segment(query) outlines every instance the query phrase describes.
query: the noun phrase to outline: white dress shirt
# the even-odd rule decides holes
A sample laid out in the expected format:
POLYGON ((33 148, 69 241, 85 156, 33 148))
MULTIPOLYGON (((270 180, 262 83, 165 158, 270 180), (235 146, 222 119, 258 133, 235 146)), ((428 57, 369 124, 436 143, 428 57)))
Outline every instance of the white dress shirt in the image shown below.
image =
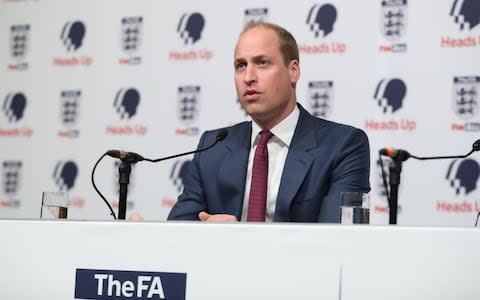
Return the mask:
MULTIPOLYGON (((284 166, 288 152, 298 120, 300 112, 297 105, 290 115, 269 131, 275 135, 268 141, 267 145, 269 158, 268 173, 266 215, 266 222, 273 222, 275 213, 275 209, 277 197, 284 166)), ((251 182, 253 161, 255 151, 260 139, 259 133, 263 130, 252 120, 252 126, 251 147, 249 156, 243 207, 241 220, 246 222, 247 218, 248 206, 251 182)))

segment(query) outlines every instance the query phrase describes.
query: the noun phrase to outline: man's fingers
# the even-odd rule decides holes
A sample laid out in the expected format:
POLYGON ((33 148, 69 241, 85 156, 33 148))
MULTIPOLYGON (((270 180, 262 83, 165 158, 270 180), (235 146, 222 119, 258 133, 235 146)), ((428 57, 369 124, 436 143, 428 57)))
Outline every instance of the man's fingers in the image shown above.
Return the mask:
POLYGON ((140 214, 139 214, 135 212, 131 214, 128 219, 130 221, 143 221, 143 219, 140 214))
POLYGON ((204 211, 203 211, 199 213, 198 216, 201 221, 208 221, 208 220, 211 216, 211 215, 204 211))
POLYGON ((204 211, 203 211, 199 213, 198 216, 201 221, 210 222, 236 222, 238 221, 234 215, 224 214, 210 214, 204 211))

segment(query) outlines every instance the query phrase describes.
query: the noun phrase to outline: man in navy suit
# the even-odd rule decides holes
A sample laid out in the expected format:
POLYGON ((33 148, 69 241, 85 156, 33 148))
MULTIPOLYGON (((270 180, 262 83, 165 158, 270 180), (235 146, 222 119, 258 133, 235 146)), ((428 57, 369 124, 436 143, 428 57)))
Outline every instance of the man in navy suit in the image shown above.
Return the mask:
MULTIPOLYGON (((359 129, 317 118, 308 113, 296 100, 296 85, 300 76, 300 70, 298 48, 294 38, 288 31, 276 25, 268 23, 252 23, 246 27, 239 37, 234 54, 234 69, 237 95, 243 109, 250 115, 252 122, 243 122, 228 128, 228 137, 211 149, 195 155, 184 181, 184 190, 168 216, 168 220, 235 221, 247 220, 249 209, 249 195, 252 182, 252 167, 254 153, 259 141, 259 131, 270 131, 274 136, 268 140, 268 171, 265 222, 339 222, 340 193, 346 191, 370 192, 369 179, 370 157, 368 139, 365 133, 359 129)), ((200 149, 215 142, 218 130, 203 133, 199 145, 200 149)))

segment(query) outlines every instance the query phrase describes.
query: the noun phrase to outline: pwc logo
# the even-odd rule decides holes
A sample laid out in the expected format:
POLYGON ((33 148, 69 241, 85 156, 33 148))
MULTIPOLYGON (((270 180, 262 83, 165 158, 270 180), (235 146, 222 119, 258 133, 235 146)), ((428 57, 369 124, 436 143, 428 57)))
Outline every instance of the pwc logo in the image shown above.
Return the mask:
POLYGON ((113 106, 123 124, 128 123, 128 125, 107 125, 106 133, 112 135, 124 135, 128 136, 135 135, 143 136, 147 134, 148 129, 145 125, 137 124, 131 124, 131 120, 136 116, 138 111, 141 98, 140 92, 134 88, 120 88, 116 94, 114 101, 113 106))
POLYGON ((450 15, 458 25, 461 30, 470 30, 477 26, 480 22, 480 2, 477 0, 454 0, 451 8, 450 15))
POLYGON ((201 39, 201 35, 205 25, 205 20, 202 14, 196 12, 193 13, 184 13, 180 19, 177 28, 177 32, 183 41, 185 45, 192 45, 201 39))
POLYGON ((179 194, 182 193, 183 189, 183 185, 187 176, 189 167, 192 162, 191 160, 177 160, 174 164, 172 168, 169 176, 177 190, 179 194))
POLYGON ((25 60, 28 52, 29 46, 30 24, 18 24, 10 26, 10 54, 14 61, 16 62, 8 64, 7 69, 10 70, 24 71, 28 69, 28 64, 25 60))
POLYGON ((191 124, 195 122, 198 118, 201 99, 201 87, 196 85, 189 85, 187 86, 179 86, 177 89, 177 113, 178 119, 187 127, 183 128, 177 128, 176 132, 178 136, 179 135, 197 135, 199 131, 198 127, 191 127, 191 124))
POLYGON ((155 299, 186 300, 186 283, 187 273, 155 272, 113 270, 81 269, 76 269, 75 284, 75 299, 155 299))
POLYGON ((127 56, 119 59, 119 64, 124 65, 137 65, 141 63, 142 57, 137 55, 138 52, 142 43, 143 35, 143 16, 138 16, 134 17, 126 17, 122 18, 121 23, 121 47, 123 51, 127 56))
POLYGON ((60 38, 68 52, 78 50, 81 46, 86 33, 86 28, 83 22, 79 21, 72 22, 67 22, 64 26, 62 30, 60 38))
POLYGON ((310 8, 307 14, 306 23, 309 29, 313 34, 314 44, 299 44, 298 47, 300 53, 311 54, 344 54, 348 46, 343 42, 337 41, 330 41, 334 38, 330 37, 334 30, 334 26, 337 18, 337 10, 335 6, 329 3, 323 4, 316 4, 310 8), (322 40, 319 45, 317 42, 318 38, 322 40))
POLYGON ((60 137, 75 138, 79 137, 79 130, 74 128, 78 122, 80 111, 82 91, 80 90, 64 90, 60 92, 60 109, 59 114, 61 123, 65 129, 59 131, 57 135, 60 137))
POLYGON ((314 34, 315 38, 321 37, 321 38, 325 37, 330 34, 333 30, 334 24, 336 20, 337 16, 337 12, 336 8, 331 4, 327 3, 325 4, 317 4, 312 7, 309 12, 306 22, 310 29, 314 34))
POLYGON ((451 103, 453 111, 457 117, 465 121, 463 124, 457 123, 452 123, 451 129, 455 131, 476 132, 480 131, 480 122, 470 121, 471 120, 478 115, 479 110, 480 92, 480 76, 459 76, 453 78, 452 99, 451 103))
POLYGON ((365 130, 372 130, 395 131, 399 130, 410 131, 414 131, 416 128, 416 120, 393 118, 393 115, 397 114, 403 106, 403 104, 407 91, 407 87, 404 81, 398 78, 385 78, 380 80, 376 86, 373 99, 379 108, 383 116, 382 120, 366 120, 365 125, 365 130), (384 118, 390 118, 387 120, 384 118))
POLYGON ((268 8, 249 8, 244 10, 244 26, 254 22, 266 22, 268 19, 268 8))
POLYGON ((70 191, 74 187, 76 178, 78 174, 78 167, 75 162, 71 160, 61 161, 57 162, 54 170, 53 177, 55 183, 60 191, 70 191))
POLYGON ((206 22, 204 16, 198 12, 192 12, 194 13, 187 12, 182 15, 178 23, 176 31, 184 48, 187 47, 191 49, 185 51, 184 49, 180 50, 173 50, 169 51, 169 60, 183 61, 200 60, 210 60, 213 56, 213 51, 209 49, 203 49, 197 50, 197 43, 202 39, 202 35, 206 22))
POLYGON ((407 27, 407 0, 383 0, 381 4, 380 21, 381 32, 385 39, 393 44, 387 45, 389 44, 380 45, 379 50, 381 52, 391 52, 395 53, 404 52, 408 49, 406 43, 398 43, 405 35, 407 27))
POLYGON ((449 164, 445 179, 447 180, 452 192, 454 193, 453 199, 443 199, 437 201, 436 209, 438 212, 449 213, 465 213, 480 212, 480 203, 476 200, 472 199, 474 193, 473 192, 477 190, 477 184, 480 173, 480 166, 476 160, 467 158, 468 159, 461 159, 455 160, 449 164))
POLYGON ((309 102, 310 112, 317 117, 324 118, 328 118, 332 111, 334 96, 334 92, 333 81, 310 81, 308 84, 308 94, 307 98, 309 102))
POLYGON ((406 94, 407 88, 403 80, 396 78, 391 79, 382 79, 377 85, 375 92, 374 98, 378 105, 381 109, 384 114, 390 114, 394 113, 400 109, 403 105, 403 101, 406 94))
POLYGON ((20 200, 18 199, 18 195, 20 190, 22 178, 22 161, 18 160, 10 160, 2 162, 2 190, 5 197, 4 199, 0 199, 0 207, 20 207, 20 200))

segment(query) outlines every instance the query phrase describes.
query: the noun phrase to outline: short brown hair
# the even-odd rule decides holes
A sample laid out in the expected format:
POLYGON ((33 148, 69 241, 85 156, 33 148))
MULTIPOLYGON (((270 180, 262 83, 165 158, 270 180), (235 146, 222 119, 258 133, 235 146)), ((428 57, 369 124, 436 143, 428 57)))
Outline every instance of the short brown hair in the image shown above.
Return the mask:
POLYGON ((299 53, 297 44, 295 39, 291 33, 285 29, 275 24, 266 22, 253 22, 246 25, 243 30, 241 34, 242 34, 249 30, 253 28, 260 27, 267 28, 273 30, 276 34, 278 38, 280 51, 282 54, 284 62, 286 66, 293 60, 299 61, 299 53))

